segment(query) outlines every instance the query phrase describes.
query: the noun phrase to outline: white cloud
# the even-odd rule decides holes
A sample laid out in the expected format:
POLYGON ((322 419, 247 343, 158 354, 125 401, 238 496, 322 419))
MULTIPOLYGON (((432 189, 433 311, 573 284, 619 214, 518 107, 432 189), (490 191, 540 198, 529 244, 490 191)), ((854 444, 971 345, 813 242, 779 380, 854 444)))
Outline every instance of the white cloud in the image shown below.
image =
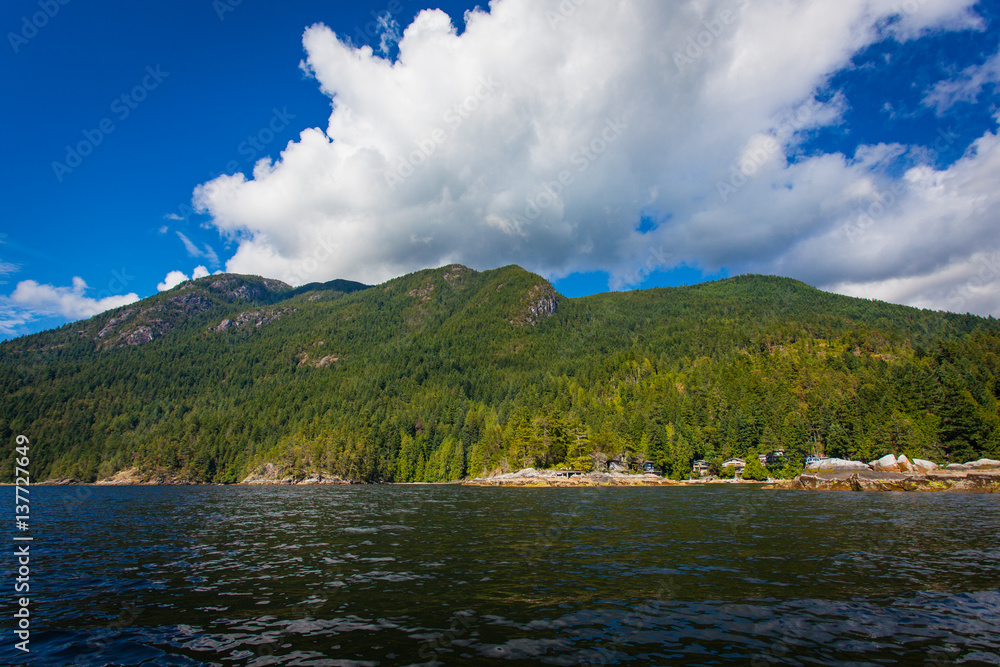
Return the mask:
POLYGON ((204 250, 200 256, 208 260, 210 264, 214 267, 220 265, 220 261, 218 255, 208 243, 204 244, 204 250))
POLYGON ((174 213, 172 213, 164 215, 164 219, 166 219, 176 221, 182 221, 184 218, 178 214, 174 213))
POLYGON ((189 256, 194 257, 201 257, 201 252, 193 242, 185 235, 181 232, 177 230, 176 234, 182 242, 189 256))
POLYGON ((204 250, 198 248, 186 235, 179 231, 175 232, 184 245, 187 252, 190 257, 207 259, 212 266, 219 266, 220 261, 217 254, 209 244, 204 244, 204 250))
POLYGON ((11 336, 15 336, 24 331, 23 327, 32 320, 17 310, 0 302, 0 335, 11 336))
POLYGON ((1000 253, 975 253, 969 258, 944 267, 928 274, 902 278, 892 278, 864 283, 845 283, 834 286, 834 290, 847 295, 878 299, 932 309, 946 309, 954 312, 993 313, 1000 312, 1000 253))
POLYGON ((923 100, 924 104, 935 109, 937 114, 941 116, 953 106, 960 102, 976 103, 985 85, 1000 83, 1000 54, 996 54, 982 65, 967 68, 957 77, 939 82, 927 91, 923 100))
POLYGON ((40 284, 33 280, 20 281, 11 296, 3 298, 6 318, 10 322, 18 321, 21 325, 40 316, 61 316, 71 321, 87 318, 107 310, 135 302, 140 298, 134 293, 122 295, 111 295, 100 298, 89 297, 84 294, 88 288, 86 283, 81 277, 74 277, 72 287, 65 287, 40 284))
POLYGON ((20 269, 17 265, 7 262, 0 260, 0 276, 7 275, 17 272, 20 269))
POLYGON ((399 32, 400 28, 399 24, 394 20, 389 12, 385 12, 377 18, 377 23, 380 42, 379 50, 383 54, 388 54, 393 45, 397 44, 400 40, 400 36, 399 32))
POLYGON ((191 280, 188 276, 179 270, 175 270, 168 273, 163 281, 157 285, 157 290, 161 292, 170 290, 184 282, 191 280))
MULTIPOLYGON (((168 291, 189 280, 196 280, 200 278, 212 275, 208 268, 202 265, 198 265, 194 269, 191 277, 179 270, 170 271, 165 277, 163 281, 157 284, 157 289, 159 292, 168 291)), ((222 272, 216 271, 217 274, 222 272)))
POLYGON ((908 146, 862 146, 853 157, 834 154, 794 157, 806 130, 837 124, 851 100, 815 101, 816 92, 861 49, 887 36, 911 40, 932 30, 982 28, 969 0, 801 0, 721 0, 581 2, 550 0, 494 0, 490 12, 470 12, 460 37, 443 11, 422 11, 403 34, 396 63, 380 58, 368 47, 354 48, 320 24, 304 31, 305 67, 334 102, 327 129, 308 128, 273 161, 260 160, 250 175, 222 176, 195 189, 195 202, 221 232, 239 242, 227 270, 268 275, 295 284, 341 277, 373 283, 413 270, 457 261, 481 268, 513 263, 556 277, 575 271, 608 270, 616 287, 638 282, 649 269, 682 263, 791 275, 822 286, 895 295, 948 308, 947 294, 969 280, 975 254, 1000 250, 989 212, 1000 206, 991 177, 1000 165, 996 137, 988 133, 967 157, 942 173, 921 165, 894 179, 886 166, 921 151, 908 146), (899 194, 867 223, 858 217, 895 186, 899 194), (635 231, 642 215, 658 218, 659 228, 644 235, 635 231))

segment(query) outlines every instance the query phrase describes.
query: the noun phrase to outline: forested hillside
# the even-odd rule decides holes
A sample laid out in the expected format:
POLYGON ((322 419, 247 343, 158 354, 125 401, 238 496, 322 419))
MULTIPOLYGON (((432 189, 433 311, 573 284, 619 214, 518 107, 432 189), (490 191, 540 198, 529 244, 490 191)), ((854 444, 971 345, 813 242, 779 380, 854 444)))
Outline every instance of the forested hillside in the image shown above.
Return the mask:
POLYGON ((210 276, 83 322, 0 344, 0 436, 10 445, 0 479, 11 480, 14 436, 31 437, 33 476, 91 481, 134 467, 201 481, 236 482, 269 461, 291 471, 321 471, 365 481, 440 481, 526 466, 587 466, 595 453, 613 457, 626 451, 657 462, 669 475, 686 476, 694 459, 717 459, 785 448, 791 455, 788 474, 810 453, 866 460, 891 452, 943 462, 1000 456, 1000 325, 997 320, 928 311, 828 294, 787 278, 746 276, 700 285, 566 299, 541 278, 514 266, 480 273, 457 265, 412 274, 372 288, 342 280, 293 289, 281 283, 248 276, 210 276))

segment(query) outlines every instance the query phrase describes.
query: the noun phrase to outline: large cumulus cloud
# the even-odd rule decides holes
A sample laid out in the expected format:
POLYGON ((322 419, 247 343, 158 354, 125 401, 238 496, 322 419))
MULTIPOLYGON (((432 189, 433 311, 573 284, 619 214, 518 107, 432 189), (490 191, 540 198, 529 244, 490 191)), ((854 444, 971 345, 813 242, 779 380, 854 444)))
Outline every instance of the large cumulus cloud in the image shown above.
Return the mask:
MULTIPOLYGON (((655 0, 493 0, 489 10, 469 13, 461 36, 443 11, 424 10, 404 32, 395 62, 349 43, 321 24, 304 33, 305 67, 334 102, 328 127, 307 129, 273 161, 258 161, 251 175, 222 176, 195 189, 195 202, 221 232, 239 241, 228 271, 265 274, 296 284, 339 277, 375 282, 409 271, 456 261, 483 268, 514 262, 556 278, 574 271, 607 270, 615 288, 636 284, 651 270, 680 264, 785 274, 844 292, 943 308, 1000 311, 1000 281, 980 269, 997 251, 992 215, 1000 201, 989 180, 1000 165, 1000 146, 994 135, 983 136, 964 159, 938 172, 912 146, 864 145, 854 154, 799 155, 796 150, 809 130, 838 123, 848 100, 817 101, 817 91, 861 49, 886 37, 909 41, 932 30, 981 29, 970 0, 801 0, 694 0, 666 3, 655 0), (904 157, 917 165, 901 176, 888 167, 904 157)), ((927 103, 942 106, 932 90, 927 103)))

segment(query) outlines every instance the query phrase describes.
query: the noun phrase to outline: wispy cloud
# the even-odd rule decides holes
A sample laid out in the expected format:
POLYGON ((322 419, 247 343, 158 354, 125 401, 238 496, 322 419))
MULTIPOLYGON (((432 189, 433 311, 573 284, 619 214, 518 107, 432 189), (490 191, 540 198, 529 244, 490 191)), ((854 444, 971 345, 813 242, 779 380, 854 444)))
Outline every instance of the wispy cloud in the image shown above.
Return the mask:
POLYGON ((201 257, 201 251, 195 245, 186 235, 179 231, 176 231, 177 235, 184 245, 189 256, 194 257, 201 257))
POLYGON ((387 55, 392 47, 400 42, 400 27, 397 21, 394 20, 388 11, 378 17, 377 21, 379 36, 379 49, 382 54, 387 55))
POLYGON ((961 102, 976 103, 984 88, 989 85, 1000 83, 1000 52, 981 65, 969 67, 962 71, 957 77, 938 82, 925 94, 923 102, 926 106, 934 108, 938 116, 942 116, 955 105, 961 102))
POLYGON ((218 267, 220 265, 220 261, 218 256, 212 247, 206 243, 204 246, 204 250, 201 256, 208 260, 209 264, 214 267, 218 267))
MULTIPOLYGON (((0 260, 0 278, 18 272, 21 267, 15 264, 0 260)), ((4 285, 8 284, 8 281, 0 279, 0 285, 4 285)), ((1 239, 0 243, 2 243, 1 239)))
POLYGON ((179 231, 175 232, 182 242, 189 256, 193 258, 203 258, 207 260, 211 266, 216 267, 220 265, 219 257, 212 247, 208 243, 204 244, 204 249, 199 249, 186 235, 179 231))

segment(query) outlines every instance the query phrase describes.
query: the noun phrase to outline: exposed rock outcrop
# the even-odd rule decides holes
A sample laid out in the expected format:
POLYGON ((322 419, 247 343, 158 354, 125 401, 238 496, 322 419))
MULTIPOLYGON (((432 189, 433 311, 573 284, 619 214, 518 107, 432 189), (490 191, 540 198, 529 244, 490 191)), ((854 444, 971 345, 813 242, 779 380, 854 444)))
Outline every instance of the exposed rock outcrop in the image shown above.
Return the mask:
POLYGON ((558 294, 549 283, 535 285, 528 292, 528 301, 527 305, 519 316, 511 321, 511 324, 536 326, 542 321, 554 315, 558 308, 558 294))
POLYGON ((301 353, 299 356, 299 361, 298 366, 310 366, 314 368, 324 368, 340 361, 340 357, 336 355, 326 355, 319 358, 313 359, 306 353, 301 353))
POLYGON ((173 329, 173 325, 163 320, 157 319, 150 320, 145 324, 125 333, 118 339, 119 347, 126 346, 136 346, 151 342, 173 329))
POLYGON ((896 457, 891 454, 889 454, 868 464, 874 471, 891 472, 900 472, 900 467, 897 463, 896 457))
POLYGON ((868 465, 862 462, 846 460, 837 458, 827 458, 811 463, 805 467, 807 471, 841 470, 866 470, 870 469, 868 465))
POLYGON ((408 296, 421 299, 421 301, 427 303, 430 299, 435 287, 433 283, 429 282, 421 287, 409 291, 408 296))
POLYGON ((539 471, 533 468, 527 468, 515 472, 499 474, 484 478, 478 478, 462 483, 469 486, 537 487, 623 486, 677 486, 685 483, 650 474, 633 474, 593 472, 586 474, 547 470, 539 471))
POLYGON ((227 276, 208 282, 208 289, 232 300, 247 300, 252 301, 262 299, 272 293, 285 291, 291 289, 288 285, 280 281, 269 279, 262 279, 259 284, 251 284, 236 276, 227 276))
POLYGON ((454 285, 467 279, 476 275, 476 272, 462 265, 455 264, 447 267, 443 278, 450 284, 454 285))
MULTIPOLYGON (((910 470, 902 470, 899 459, 895 459, 897 470, 888 470, 883 468, 847 469, 829 469, 817 472, 807 472, 792 480, 778 482, 766 488, 789 490, 897 491, 942 491, 992 493, 1000 493, 1000 462, 987 459, 965 464, 953 464, 942 470, 937 468, 932 462, 917 459, 910 470)), ((873 463, 883 462, 884 467, 888 465, 888 456, 873 463)), ((904 461, 905 465, 910 466, 909 461, 904 461)))
POLYGON ((212 308, 213 304, 208 298, 196 293, 187 293, 169 298, 167 302, 184 309, 188 314, 198 314, 206 312, 212 308))
POLYGON ((150 485, 189 485, 202 484, 203 482, 189 479, 177 471, 157 470, 144 470, 134 467, 119 471, 109 478, 98 480, 95 484, 105 486, 150 485))
MULTIPOLYGON (((147 344, 182 326, 187 319, 208 313, 217 307, 220 296, 224 301, 249 300, 265 300, 291 288, 280 281, 236 276, 220 276, 194 281, 187 281, 169 292, 156 296, 153 305, 128 307, 110 319, 92 336, 100 349, 120 348, 147 344)), ((278 318, 290 309, 275 309, 270 312, 266 311, 254 320, 256 326, 278 318)))
POLYGON ((315 470, 299 471, 293 471, 273 463, 266 463, 239 483, 247 485, 307 485, 330 484, 347 484, 351 483, 329 473, 315 470))
POLYGON ((110 320, 108 322, 97 334, 97 339, 102 339, 104 338, 114 331, 116 326, 128 320, 136 311, 133 307, 124 311, 110 320))
POLYGON ((280 308, 276 309, 270 309, 246 311, 242 312, 233 319, 224 319, 216 326, 210 329, 217 333, 221 333, 231 329, 254 328, 259 328, 263 325, 277 321, 286 315, 297 310, 292 308, 280 308))
MULTIPOLYGON (((97 333, 94 339, 100 348, 117 348, 140 345, 151 342, 159 338, 174 328, 172 323, 163 318, 164 305, 159 305, 141 309, 132 308, 125 310, 109 320, 97 333)), ((182 303, 181 308, 186 306, 182 303)))

